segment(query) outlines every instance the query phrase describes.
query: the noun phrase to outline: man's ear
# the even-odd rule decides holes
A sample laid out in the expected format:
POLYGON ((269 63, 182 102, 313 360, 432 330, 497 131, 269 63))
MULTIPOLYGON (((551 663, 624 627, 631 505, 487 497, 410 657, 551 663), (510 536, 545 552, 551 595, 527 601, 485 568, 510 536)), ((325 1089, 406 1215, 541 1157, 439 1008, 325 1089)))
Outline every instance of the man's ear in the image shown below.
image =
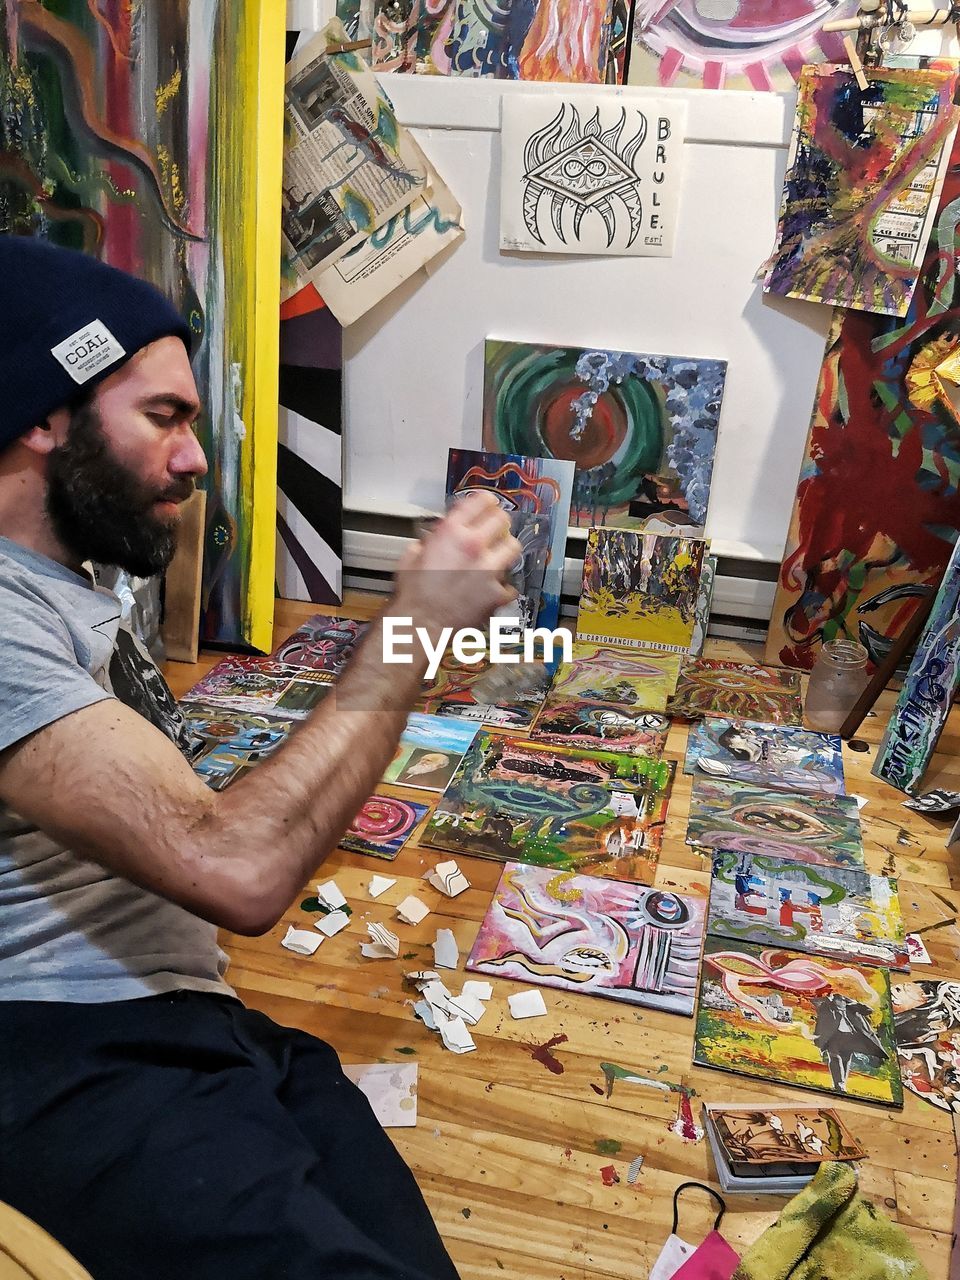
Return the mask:
POLYGON ((41 423, 31 428, 18 438, 18 442, 33 453, 43 455, 48 454, 65 441, 70 421, 70 411, 65 407, 53 412, 41 423))

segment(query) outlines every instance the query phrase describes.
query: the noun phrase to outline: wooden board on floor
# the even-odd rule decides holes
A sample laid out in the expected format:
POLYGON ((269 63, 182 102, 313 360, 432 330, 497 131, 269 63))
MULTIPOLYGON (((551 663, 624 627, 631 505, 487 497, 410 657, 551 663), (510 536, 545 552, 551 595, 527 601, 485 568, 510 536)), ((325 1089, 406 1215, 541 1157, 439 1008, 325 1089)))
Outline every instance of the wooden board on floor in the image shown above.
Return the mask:
MULTIPOLYGON (((313 879, 275 928, 262 938, 222 937, 232 965, 227 976, 247 1004, 329 1041, 345 1061, 420 1063, 418 1124, 390 1134, 416 1175, 464 1280, 632 1280, 646 1275, 670 1230, 673 1190, 692 1178, 718 1186, 708 1147, 676 1133, 677 1095, 619 1081, 608 1098, 601 1062, 612 1062, 695 1091, 694 1102, 815 1101, 816 1095, 691 1066, 694 1020, 544 988, 548 1017, 513 1022, 505 998, 523 985, 496 979, 490 1009, 474 1034, 478 1050, 456 1058, 413 1016, 404 971, 433 966, 432 942, 439 927, 451 928, 461 949, 461 971, 446 978, 455 988, 501 869, 497 862, 457 857, 473 887, 454 900, 445 899, 421 877, 446 855, 409 845, 392 864, 339 850, 322 865, 322 878, 335 877, 354 909, 350 926, 309 958, 296 957, 278 945, 288 925, 309 926, 313 917, 298 907, 313 879), (358 949, 368 920, 382 921, 402 938, 398 961, 365 961, 358 949), (412 892, 432 909, 416 928, 397 922, 394 906, 412 892), (397 876, 397 884, 376 902, 365 891, 372 873, 397 876), (641 1153, 645 1162, 634 1186, 626 1182, 627 1167, 641 1153), (599 1171, 612 1163, 621 1181, 607 1187, 599 1171), (551 1042, 552 1070, 537 1048, 551 1042)), ((914 971, 921 978, 960 978, 960 929, 948 922, 960 903, 960 872, 943 844, 950 825, 902 808, 902 795, 869 773, 895 694, 885 691, 859 731, 867 751, 842 746, 848 791, 867 798, 861 814, 868 867, 901 877, 901 901, 909 928, 921 928, 933 965, 914 971)), ((907 1092, 902 1112, 831 1098, 870 1154, 860 1167, 862 1189, 910 1236, 933 1280, 948 1278, 958 1160, 951 1117, 907 1092)), ((691 779, 678 770, 656 884, 706 895, 710 871, 703 858, 684 843, 691 779)), ((722 1231, 741 1252, 776 1218, 784 1198, 730 1196, 722 1231)), ((368 617, 383 598, 352 592, 339 610, 279 601, 275 644, 314 612, 368 617)), ((928 774, 929 784, 960 789, 960 710, 954 709, 928 774)), ((685 1239, 698 1239, 713 1225, 710 1209, 692 1198, 683 1223, 685 1239)), ((762 662, 760 647, 708 641, 706 656, 762 662)), ((205 654, 198 665, 167 671, 178 695, 219 659, 205 654)), ((674 721, 667 744, 667 757, 682 762, 688 728, 674 721)), ((433 805, 435 793, 400 793, 433 805)))

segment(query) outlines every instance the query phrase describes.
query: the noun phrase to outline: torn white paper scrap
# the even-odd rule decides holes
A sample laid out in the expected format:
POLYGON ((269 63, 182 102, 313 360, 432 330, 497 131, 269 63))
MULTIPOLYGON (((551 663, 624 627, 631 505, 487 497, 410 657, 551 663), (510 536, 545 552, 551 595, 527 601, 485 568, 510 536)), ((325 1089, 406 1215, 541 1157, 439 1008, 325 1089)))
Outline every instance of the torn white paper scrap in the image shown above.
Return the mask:
POLYGON ((371 897, 375 899, 379 897, 396 883, 396 879, 374 874, 371 879, 368 886, 368 892, 371 897))
POLYGON ((344 912, 336 909, 314 923, 314 927, 327 937, 331 937, 348 927, 351 918, 344 912))
POLYGON ((312 955, 323 942, 323 938, 308 930, 299 930, 290 925, 280 944, 287 949, 302 955, 312 955))
POLYGON ((476 997, 461 993, 460 996, 449 996, 447 1003, 447 1013, 453 1017, 460 1017, 469 1027, 477 1024, 486 1012, 486 1005, 476 997))
POLYGON ((334 880, 330 880, 322 884, 317 884, 316 889, 316 895, 319 901, 333 912, 347 905, 347 900, 334 880))
POLYGON ((459 962, 459 950, 455 937, 450 929, 439 929, 433 947, 436 965, 440 968, 457 969, 459 962))
POLYGON ((421 991, 427 983, 440 980, 440 975, 436 972, 432 970, 422 970, 409 972, 405 974, 406 980, 417 986, 421 991))
POLYGON ((397 915, 405 924, 416 925, 429 914, 429 908, 421 901, 411 894, 403 900, 397 907, 397 915))
POLYGON ((468 980, 463 984, 461 995, 465 997, 467 996, 474 997, 482 1001, 489 1001, 492 997, 493 991, 492 984, 486 981, 472 980, 468 980))
POLYGON ((425 156, 421 153, 427 172, 428 185, 405 210, 395 215, 344 256, 315 275, 314 282, 329 309, 343 326, 353 323, 421 269, 439 265, 439 255, 463 239, 462 209, 425 156))
POLYGON ((368 1099, 376 1117, 383 1128, 408 1127, 416 1126, 417 1116, 418 1063, 391 1064, 343 1064, 343 1070, 345 1075, 356 1084, 368 1099))
POLYGON ((546 1015, 547 1009, 542 994, 537 988, 508 996, 508 1005, 513 1019, 521 1019, 546 1015))
POLYGON ((445 1020, 442 1015, 436 1021, 445 1047, 455 1053, 462 1054, 476 1049, 476 1045, 462 1018, 458 1017, 445 1020))
POLYGON ((505 94, 502 101, 500 249, 543 253, 672 256, 678 210, 686 117, 686 103, 628 90, 565 95, 562 85, 549 94, 505 94))
POLYGON ((427 983, 421 989, 421 993, 425 999, 434 1009, 438 1009, 442 1012, 447 1012, 449 1002, 451 994, 442 981, 438 979, 427 983))
POLYGON ((399 953, 399 938, 381 924, 374 922, 367 924, 367 930, 371 940, 367 942, 360 942, 360 950, 365 957, 377 959, 384 958, 396 958, 399 953))
POLYGON ((437 889, 447 896, 453 898, 471 887, 469 882, 455 860, 440 863, 433 869, 425 874, 424 878, 437 889))
POLYGON ((315 282, 325 269, 414 201, 427 185, 427 168, 419 147, 396 120, 395 113, 369 68, 353 51, 327 55, 327 44, 347 41, 343 25, 335 19, 288 64, 285 88, 285 134, 281 218, 283 244, 281 297, 286 300, 309 280, 315 282))
POLYGON ((427 1000, 423 999, 414 1004, 414 1014, 422 1020, 429 1030, 434 1031, 438 1030, 433 1008, 427 1000))

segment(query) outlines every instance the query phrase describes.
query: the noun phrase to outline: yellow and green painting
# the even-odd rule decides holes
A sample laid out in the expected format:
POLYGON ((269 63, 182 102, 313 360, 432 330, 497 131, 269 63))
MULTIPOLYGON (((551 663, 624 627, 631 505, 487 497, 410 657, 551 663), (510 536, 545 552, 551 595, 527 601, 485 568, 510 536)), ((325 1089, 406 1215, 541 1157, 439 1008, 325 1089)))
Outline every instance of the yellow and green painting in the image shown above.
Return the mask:
POLYGON ((701 540, 601 527, 590 530, 585 556, 582 588, 577 623, 577 641, 688 653, 696 622, 696 608, 706 543, 701 540))
POLYGON ((781 949, 763 948, 708 935, 702 959, 694 1063, 785 1084, 892 1106, 902 1106, 902 1087, 896 1052, 888 972, 881 968, 864 968, 848 962, 826 959, 781 949))

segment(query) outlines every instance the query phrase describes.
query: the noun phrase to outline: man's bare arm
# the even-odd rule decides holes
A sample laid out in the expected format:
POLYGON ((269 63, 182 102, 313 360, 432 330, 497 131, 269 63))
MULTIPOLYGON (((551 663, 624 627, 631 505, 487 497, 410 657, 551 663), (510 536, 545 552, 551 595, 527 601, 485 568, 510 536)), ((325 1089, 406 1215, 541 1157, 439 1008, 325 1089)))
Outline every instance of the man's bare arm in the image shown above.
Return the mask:
MULTIPOLYGON (((391 758, 408 713, 421 688, 425 659, 409 665, 383 665, 380 621, 375 623, 335 690, 273 756, 223 793, 211 792, 192 771, 172 742, 142 717, 116 701, 102 701, 51 724, 0 756, 0 801, 71 848, 221 926, 249 935, 264 932, 279 918, 314 869, 334 847, 391 758)), ((387 609, 435 630, 445 625, 469 625, 489 616, 510 594, 500 580, 517 553, 517 543, 505 537, 506 519, 486 500, 454 512, 428 539, 417 561, 398 576, 399 587, 387 609)))

